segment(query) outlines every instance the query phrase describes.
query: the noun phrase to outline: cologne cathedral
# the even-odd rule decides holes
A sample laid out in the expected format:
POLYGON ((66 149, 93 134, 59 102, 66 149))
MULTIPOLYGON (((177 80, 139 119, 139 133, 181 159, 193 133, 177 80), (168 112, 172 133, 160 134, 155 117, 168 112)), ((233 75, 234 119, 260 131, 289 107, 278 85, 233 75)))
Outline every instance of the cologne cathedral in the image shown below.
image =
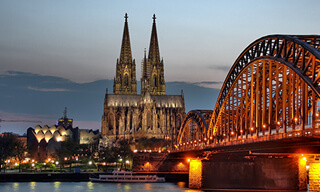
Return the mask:
POLYGON ((179 95, 165 95, 164 62, 160 57, 156 26, 156 18, 153 14, 153 20, 151 36, 148 54, 144 50, 144 58, 142 59, 141 94, 137 94, 136 66, 135 61, 132 57, 130 42, 128 23, 128 17, 125 13, 125 19, 123 35, 120 56, 116 64, 116 75, 114 79, 113 94, 109 94, 107 89, 104 101, 104 112, 102 118, 102 129, 101 127, 102 136, 106 136, 114 140, 122 138, 133 140, 138 140, 141 138, 153 138, 170 140, 174 140, 178 133, 181 124, 185 115, 185 108, 183 92, 179 95))

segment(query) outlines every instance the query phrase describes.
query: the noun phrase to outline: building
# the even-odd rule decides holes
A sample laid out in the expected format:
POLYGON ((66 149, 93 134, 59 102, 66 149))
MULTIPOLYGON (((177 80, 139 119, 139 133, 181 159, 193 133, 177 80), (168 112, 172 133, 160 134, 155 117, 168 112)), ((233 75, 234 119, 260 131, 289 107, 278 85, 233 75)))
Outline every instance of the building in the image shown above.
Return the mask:
POLYGON ((55 124, 58 126, 62 126, 66 128, 70 127, 69 126, 73 127, 73 119, 68 118, 67 115, 67 108, 66 106, 63 113, 65 115, 56 121, 58 122, 55 124))
POLYGON ((185 115, 185 108, 183 92, 179 95, 165 95, 164 64, 163 59, 160 60, 160 56, 156 26, 156 18, 153 14, 153 22, 148 57, 145 49, 142 63, 141 94, 137 94, 136 66, 135 61, 132 57, 128 24, 128 17, 125 13, 125 20, 120 57, 116 63, 116 76, 114 79, 113 94, 109 94, 107 89, 105 96, 101 131, 103 136, 107 136, 112 139, 116 139, 123 138, 136 140, 140 138, 151 138, 153 137, 161 139, 175 139, 185 115))

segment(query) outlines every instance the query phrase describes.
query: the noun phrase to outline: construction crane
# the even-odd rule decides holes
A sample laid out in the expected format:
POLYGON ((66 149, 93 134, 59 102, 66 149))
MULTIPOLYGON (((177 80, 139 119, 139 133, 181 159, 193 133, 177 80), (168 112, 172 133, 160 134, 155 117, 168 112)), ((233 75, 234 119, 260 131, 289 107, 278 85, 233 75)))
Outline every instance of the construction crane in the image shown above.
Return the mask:
MULTIPOLYGON (((30 120, 10 120, 0 119, 0 123, 3 122, 25 122, 38 123, 42 123, 42 121, 30 120)), ((1 128, 1 124, 0 126, 1 128)))

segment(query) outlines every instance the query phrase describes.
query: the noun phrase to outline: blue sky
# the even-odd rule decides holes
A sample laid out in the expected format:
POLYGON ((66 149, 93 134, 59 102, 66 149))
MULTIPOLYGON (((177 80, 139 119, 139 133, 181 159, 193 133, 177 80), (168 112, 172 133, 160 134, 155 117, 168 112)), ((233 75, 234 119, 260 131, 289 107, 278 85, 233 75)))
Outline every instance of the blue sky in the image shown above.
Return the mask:
MULTIPOLYGON (((266 1, 248 0, 204 0, 200 1, 180 0, 171 0, 153 1, 145 0, 129 1, 89 0, 0 0, 0 89, 6 93, 0 102, 0 118, 27 119, 34 117, 44 118, 34 111, 6 105, 22 93, 29 94, 29 99, 45 93, 59 96, 50 98, 51 103, 40 114, 45 115, 49 123, 53 122, 60 117, 65 106, 70 108, 70 116, 92 128, 99 128, 100 119, 102 114, 102 106, 86 113, 80 113, 75 102, 71 107, 60 98, 66 93, 76 89, 60 85, 69 81, 76 82, 72 86, 81 87, 79 83, 88 83, 99 80, 113 79, 115 75, 116 60, 119 56, 124 23, 124 14, 128 13, 129 30, 130 34, 132 53, 137 65, 137 79, 140 80, 141 62, 144 51, 149 45, 152 23, 152 15, 156 14, 160 55, 164 60, 166 82, 178 81, 196 83, 200 85, 215 88, 220 87, 233 63, 242 51, 253 41, 263 36, 273 34, 320 34, 319 17, 320 0, 270 0, 266 1), (27 84, 28 76, 41 75, 49 79, 56 77, 64 78, 51 85, 45 84, 27 84), (6 92, 14 86, 17 91, 6 92), (17 78, 24 83, 16 84, 17 78), (83 118, 86 114, 95 116, 83 118), (12 76, 12 82, 6 81, 12 76), (16 72, 24 72, 22 75, 16 72)), ((187 105, 198 108, 213 109, 216 95, 208 96, 202 101, 208 101, 208 106, 195 102, 200 99, 194 94, 187 105)), ((86 102, 91 102, 95 97, 103 99, 104 95, 91 95, 86 102)), ((1 123, 0 132, 9 129, 6 124, 1 123)), ((25 102, 24 97, 19 97, 21 103, 25 102)), ((37 104, 36 100, 29 100, 29 102, 37 104)), ((95 100, 94 105, 101 106, 95 100)), ((177 87, 179 93, 181 88, 177 87)))

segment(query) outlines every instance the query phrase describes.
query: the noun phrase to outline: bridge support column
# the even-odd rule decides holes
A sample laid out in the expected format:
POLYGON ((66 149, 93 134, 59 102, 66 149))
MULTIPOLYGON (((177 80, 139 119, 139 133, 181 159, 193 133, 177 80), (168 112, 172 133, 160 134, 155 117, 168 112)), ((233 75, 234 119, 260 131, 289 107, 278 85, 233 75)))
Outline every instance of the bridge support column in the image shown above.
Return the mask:
POLYGON ((307 189, 307 170, 306 165, 307 161, 306 157, 301 157, 299 160, 298 170, 299 178, 299 190, 303 190, 307 189))
POLYGON ((189 188, 192 189, 200 189, 202 186, 202 161, 200 160, 192 160, 190 161, 189 174, 189 188))
POLYGON ((319 192, 320 190, 320 164, 319 160, 317 161, 313 161, 309 162, 309 192, 319 192))

